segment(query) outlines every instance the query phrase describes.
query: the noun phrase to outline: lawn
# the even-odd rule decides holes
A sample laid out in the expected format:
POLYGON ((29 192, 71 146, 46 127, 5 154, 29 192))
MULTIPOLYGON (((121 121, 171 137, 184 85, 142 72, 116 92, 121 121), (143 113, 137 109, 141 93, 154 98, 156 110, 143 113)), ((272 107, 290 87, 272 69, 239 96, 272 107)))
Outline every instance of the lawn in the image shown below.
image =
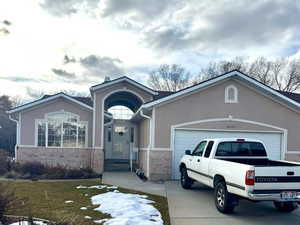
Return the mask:
MULTIPOLYGON (((51 182, 33 181, 1 181, 2 183, 6 183, 13 189, 14 189, 17 196, 27 199, 27 201, 24 206, 17 210, 9 213, 14 215, 25 216, 31 215, 34 217, 41 218, 53 221, 59 221, 63 218, 71 218, 76 221, 84 221, 84 224, 95 224, 93 221, 107 218, 112 218, 108 215, 99 212, 92 209, 99 207, 92 204, 90 198, 95 195, 104 193, 110 191, 107 189, 92 189, 88 188, 84 189, 76 189, 80 185, 86 186, 101 185, 100 181, 83 181, 55 181, 51 182), (92 218, 90 220, 83 218, 87 216, 92 218), (87 210, 79 209, 86 206, 87 210), (74 201, 71 203, 66 203, 66 201, 74 201)), ((165 225, 170 225, 167 200, 165 197, 150 194, 121 188, 116 189, 122 193, 127 193, 147 195, 149 200, 154 201, 153 206, 160 211, 165 225)))

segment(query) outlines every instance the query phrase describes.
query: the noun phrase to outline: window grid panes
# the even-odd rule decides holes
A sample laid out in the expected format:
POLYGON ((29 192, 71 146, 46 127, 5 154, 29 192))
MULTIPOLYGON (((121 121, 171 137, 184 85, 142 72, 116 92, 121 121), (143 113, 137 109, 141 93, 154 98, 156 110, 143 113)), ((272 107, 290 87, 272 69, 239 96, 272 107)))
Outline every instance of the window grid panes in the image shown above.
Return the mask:
POLYGON ((76 123, 75 125, 71 123, 65 123, 64 121, 63 126, 63 146, 66 147, 76 147, 77 137, 77 127, 76 123))
POLYGON ((62 112, 52 113, 47 116, 47 120, 38 121, 37 126, 38 124, 37 131, 37 145, 47 147, 85 147, 86 143, 87 125, 83 122, 78 122, 78 116, 70 113, 62 112))
POLYGON ((86 139, 85 141, 86 133, 86 126, 84 125, 79 125, 78 128, 78 147, 84 147, 85 145, 86 139))
POLYGON ((128 108, 124 106, 114 106, 110 108, 109 107, 108 112, 112 114, 114 119, 118 119, 127 120, 131 119, 134 113, 128 108))
POLYGON ((57 122, 51 121, 53 122, 48 122, 48 146, 53 147, 57 147, 61 146, 61 126, 62 124, 57 122))
POLYGON ((38 125, 38 146, 46 146, 46 123, 44 122, 39 122, 38 125))

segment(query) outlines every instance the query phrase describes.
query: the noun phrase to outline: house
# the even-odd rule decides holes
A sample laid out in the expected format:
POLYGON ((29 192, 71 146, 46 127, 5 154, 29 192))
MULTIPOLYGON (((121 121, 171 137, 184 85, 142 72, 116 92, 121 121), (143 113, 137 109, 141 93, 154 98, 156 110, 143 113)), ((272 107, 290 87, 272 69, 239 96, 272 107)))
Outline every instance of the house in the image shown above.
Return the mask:
POLYGON ((270 158, 300 161, 300 94, 277 91, 238 71, 233 71, 173 93, 153 90, 127 77, 123 77, 105 82, 90 88, 91 98, 75 97, 60 93, 42 98, 38 100, 15 108, 9 111, 10 118, 17 123, 16 159, 20 162, 36 161, 51 165, 60 165, 74 168, 89 167, 100 173, 117 163, 122 163, 127 165, 137 164, 150 179, 179 179, 178 165, 181 157, 187 149, 193 150, 201 139, 211 137, 236 137, 253 138, 261 140, 265 143, 270 158), (127 107, 134 113, 129 120, 117 119, 109 112, 109 108, 121 105, 127 107))

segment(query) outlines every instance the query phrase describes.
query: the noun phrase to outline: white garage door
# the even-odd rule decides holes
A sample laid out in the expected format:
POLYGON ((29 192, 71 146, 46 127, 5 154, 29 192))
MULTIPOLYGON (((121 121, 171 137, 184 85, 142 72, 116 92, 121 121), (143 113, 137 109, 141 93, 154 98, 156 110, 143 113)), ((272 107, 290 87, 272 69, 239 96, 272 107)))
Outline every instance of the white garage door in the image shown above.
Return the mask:
POLYGON ((188 130, 183 130, 179 129, 175 131, 174 149, 173 168, 173 178, 178 180, 180 176, 178 168, 179 168, 179 163, 186 150, 193 150, 198 143, 203 139, 210 138, 230 138, 235 137, 256 139, 262 141, 265 145, 269 158, 274 159, 281 159, 281 141, 282 133, 265 133, 257 132, 259 133, 249 132, 236 132, 214 131, 210 131, 188 130))

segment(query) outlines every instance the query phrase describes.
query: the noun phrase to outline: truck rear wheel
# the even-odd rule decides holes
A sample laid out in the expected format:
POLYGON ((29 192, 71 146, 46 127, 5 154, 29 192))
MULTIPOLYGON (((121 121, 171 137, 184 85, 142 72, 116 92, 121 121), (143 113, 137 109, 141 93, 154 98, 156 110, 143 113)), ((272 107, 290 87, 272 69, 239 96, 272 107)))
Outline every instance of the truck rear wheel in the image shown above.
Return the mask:
POLYGON ((193 183, 193 180, 190 178, 189 177, 187 173, 187 169, 184 167, 182 168, 181 169, 181 186, 185 189, 190 189, 193 183))
POLYGON ((277 209, 278 211, 283 212, 291 212, 295 210, 298 206, 299 205, 295 202, 282 202, 274 201, 274 205, 277 209))
POLYGON ((215 195, 215 205, 219 212, 226 214, 233 212, 235 206, 234 201, 234 196, 227 191, 227 188, 225 182, 219 182, 216 186, 214 191, 215 195))

